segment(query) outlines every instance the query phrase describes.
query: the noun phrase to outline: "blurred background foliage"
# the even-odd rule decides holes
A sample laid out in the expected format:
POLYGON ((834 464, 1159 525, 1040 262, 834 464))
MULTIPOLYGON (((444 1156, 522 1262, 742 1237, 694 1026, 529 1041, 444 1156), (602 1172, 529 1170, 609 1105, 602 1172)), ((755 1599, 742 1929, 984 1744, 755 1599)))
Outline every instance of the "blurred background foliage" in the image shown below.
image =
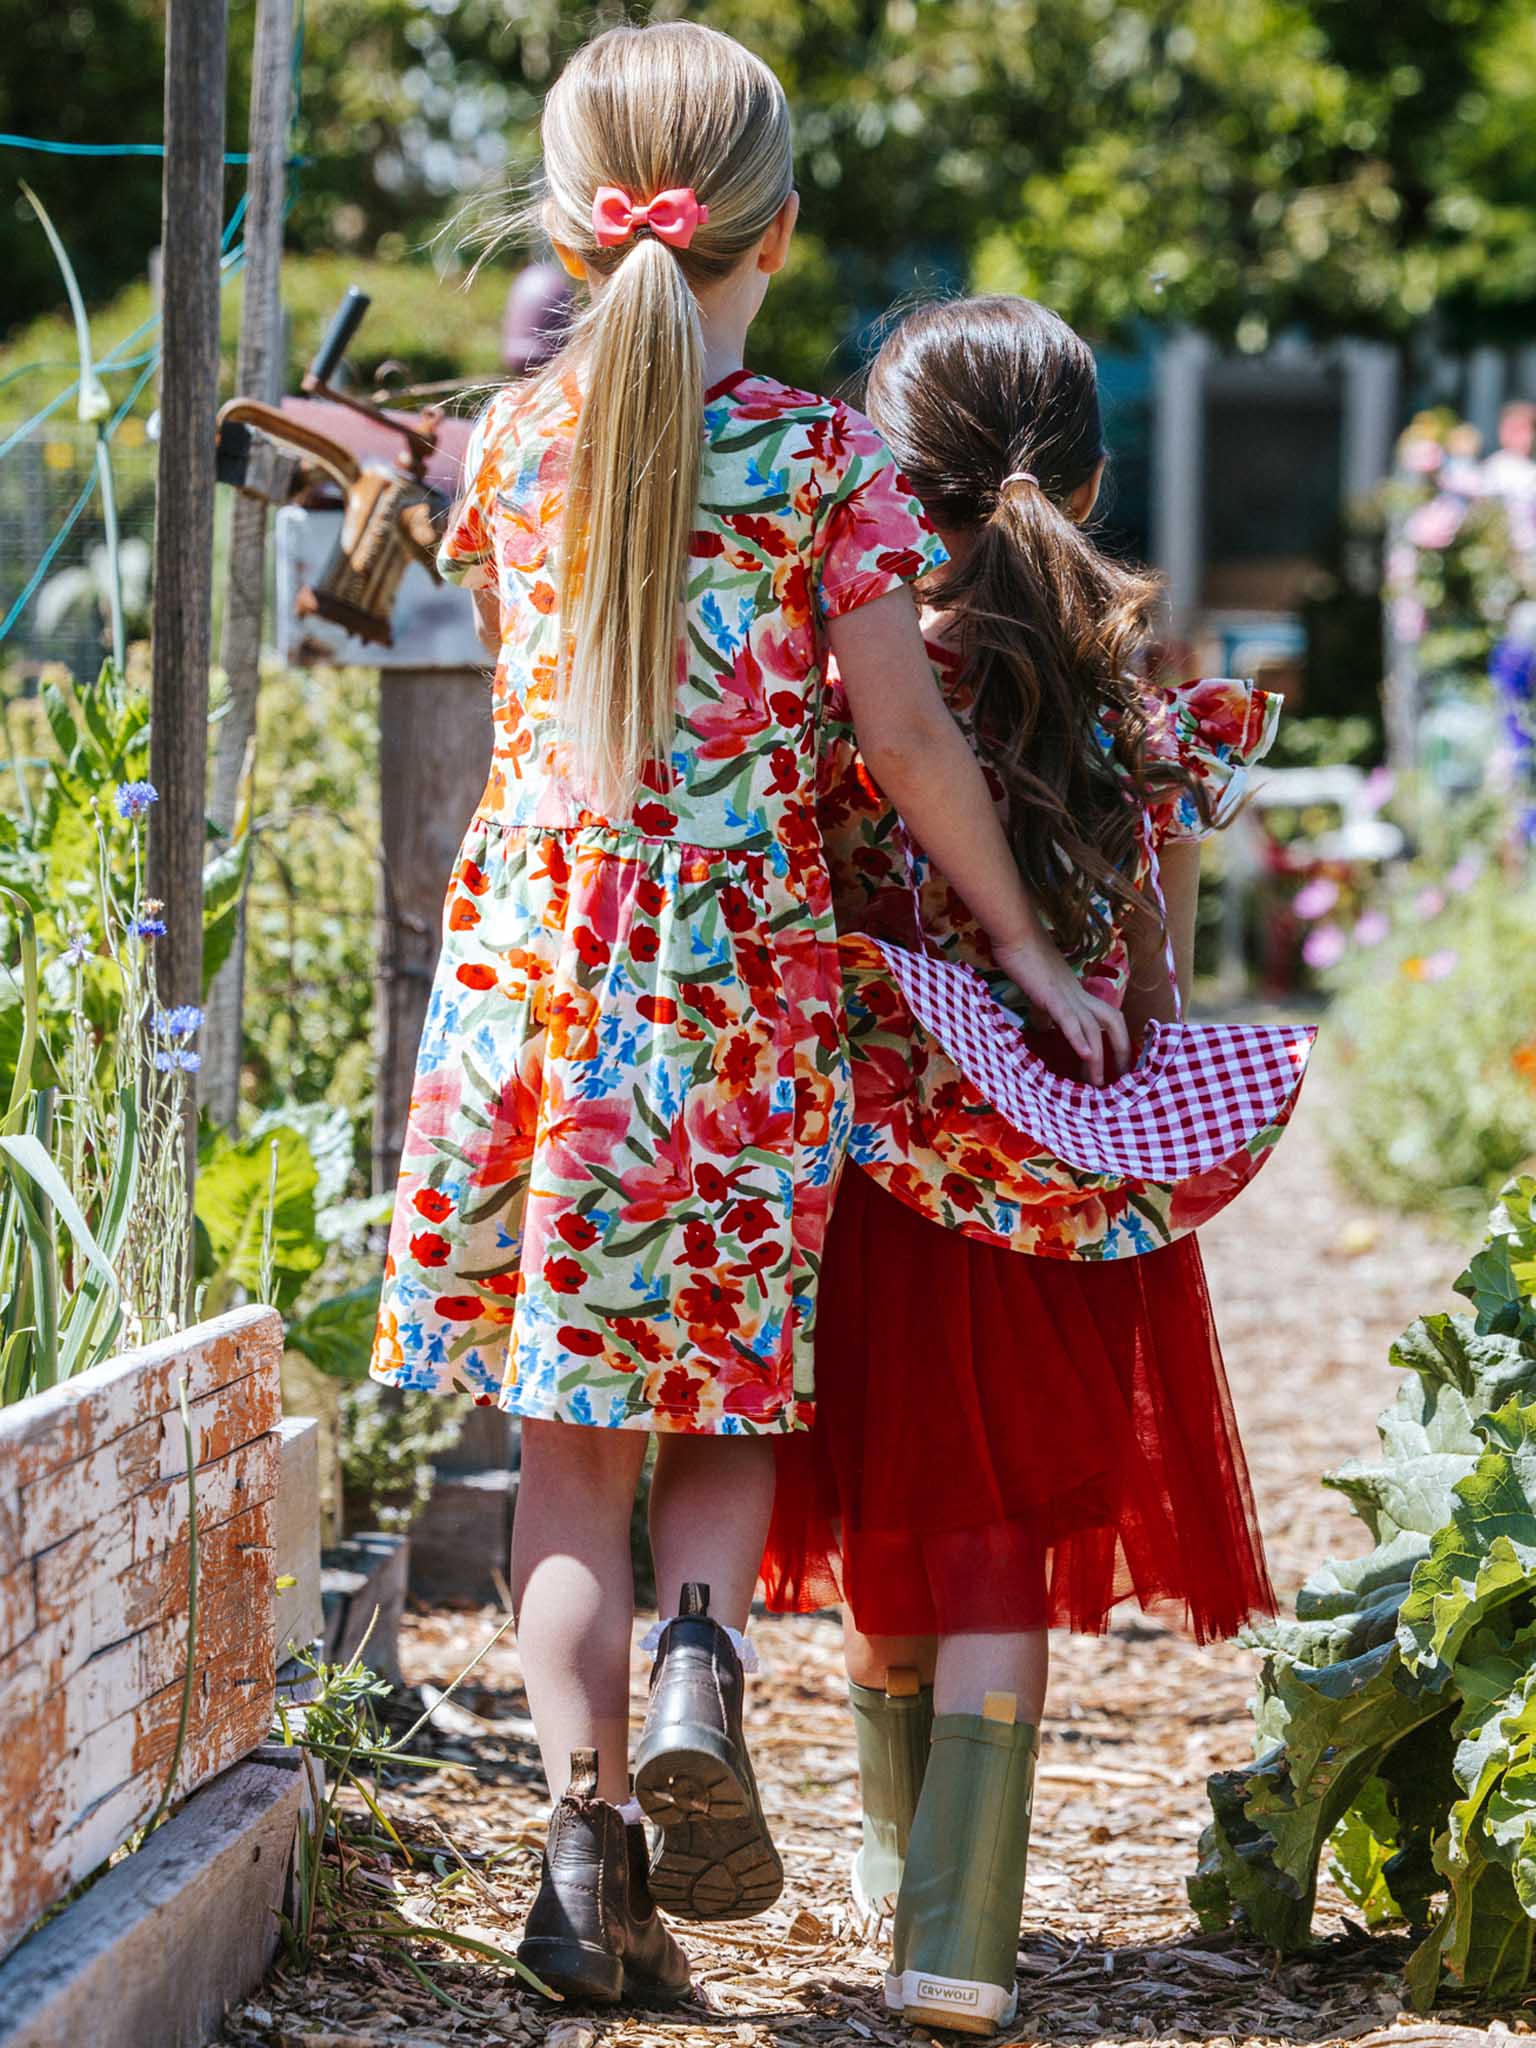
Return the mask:
MULTIPOLYGON (((1536 13, 1527 0, 823 0, 702 0, 690 6, 664 0, 651 13, 694 18, 743 36, 783 77, 795 108, 805 233, 790 286, 770 298, 760 345, 787 374, 825 381, 844 341, 905 290, 957 283, 1031 292, 1101 339, 1144 319, 1193 323, 1253 350, 1285 326, 1399 337, 1432 315, 1447 346, 1524 331, 1536 304, 1536 13)), ((306 311, 331 303, 340 282, 384 264, 366 343, 381 358, 408 334, 414 369, 471 376, 493 369, 494 325, 474 293, 459 301, 432 286, 433 267, 463 270, 455 221, 528 171, 538 102, 565 53, 596 25, 642 9, 538 0, 309 0, 301 61, 300 173, 290 226, 288 286, 296 333, 310 340, 306 311)), ((80 141, 157 139, 164 0, 109 0, 51 9, 0 0, 0 128, 80 141)), ((158 167, 152 159, 113 163, 50 158, 46 196, 94 305, 142 278, 148 224, 158 216, 158 167)), ((7 329, 54 310, 60 294, 47 251, 14 196, 0 214, 7 329)), ((252 4, 232 0, 230 147, 244 136, 252 4)))

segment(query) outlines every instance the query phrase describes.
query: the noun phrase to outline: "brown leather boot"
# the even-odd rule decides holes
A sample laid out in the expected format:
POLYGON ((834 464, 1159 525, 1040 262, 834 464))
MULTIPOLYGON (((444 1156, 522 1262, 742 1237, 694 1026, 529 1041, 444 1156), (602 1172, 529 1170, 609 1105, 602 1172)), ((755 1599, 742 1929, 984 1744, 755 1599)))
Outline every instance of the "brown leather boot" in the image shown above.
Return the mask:
POLYGON ((744 1680, 741 1662, 726 1630, 708 1616, 709 1586, 691 1582, 683 1588, 680 1615, 663 1629, 653 1674, 647 1716, 637 1756, 636 1797, 662 1834, 662 1845, 650 1873, 651 1893, 666 1910, 681 1918, 708 1920, 751 1917, 771 1905, 783 1889, 783 1868, 768 1832, 742 1730, 744 1680))
POLYGON ((643 1826, 626 1823, 616 1807, 596 1796, 598 1761, 594 1751, 578 1751, 572 1755, 570 1784, 551 1817, 538 1889, 516 1957, 547 1986, 570 1999, 612 2005, 622 2000, 644 2004, 673 2003, 690 1989, 690 1962, 668 1930, 651 1897, 647 1881, 648 1851, 643 1826))

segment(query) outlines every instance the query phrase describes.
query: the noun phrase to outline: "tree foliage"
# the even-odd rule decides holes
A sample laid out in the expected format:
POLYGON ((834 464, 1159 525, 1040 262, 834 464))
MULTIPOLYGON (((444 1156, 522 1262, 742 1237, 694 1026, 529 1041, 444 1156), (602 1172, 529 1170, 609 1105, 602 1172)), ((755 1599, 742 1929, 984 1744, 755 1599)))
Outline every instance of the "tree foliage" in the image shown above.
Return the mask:
MULTIPOLYGON (((1255 347, 1284 324, 1400 334, 1438 307, 1450 339, 1518 331, 1536 308, 1536 20, 1526 0, 818 0, 660 0, 657 16, 687 15, 741 35, 779 71, 795 105, 806 240, 793 289, 770 302, 771 344, 786 339, 800 361, 913 286, 962 282, 1035 292, 1099 335, 1146 317, 1189 320, 1255 347)), ((591 26, 641 9, 553 0, 311 0, 305 27, 298 195, 289 226, 292 246, 397 261, 420 256, 467 201, 529 168, 538 101, 566 54, 591 26)), ((159 131, 162 0, 113 0, 55 11, 0 0, 0 30, 15 53, 0 82, 0 126, 78 139, 154 139, 159 131)), ((140 272, 158 220, 156 167, 2 157, 34 171, 96 298, 140 272)), ((8 205, 0 222, 9 321, 46 307, 55 289, 34 229, 8 205)), ((254 0, 231 6, 231 147, 242 141, 254 0)))

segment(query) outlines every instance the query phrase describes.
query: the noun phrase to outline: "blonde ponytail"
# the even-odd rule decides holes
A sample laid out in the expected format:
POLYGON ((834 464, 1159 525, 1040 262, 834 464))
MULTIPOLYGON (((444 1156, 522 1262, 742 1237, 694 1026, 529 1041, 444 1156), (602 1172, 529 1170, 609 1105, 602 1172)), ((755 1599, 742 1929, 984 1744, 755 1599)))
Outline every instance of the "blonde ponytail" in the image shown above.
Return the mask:
POLYGON ((771 71, 731 38, 690 22, 610 29, 577 52, 545 102, 540 219, 552 239, 579 256, 598 282, 568 346, 543 375, 553 382, 575 370, 582 389, 565 500, 561 572, 561 714, 589 800, 612 816, 628 806, 652 762, 667 766, 674 742, 689 539, 695 523, 702 449, 703 341, 693 284, 723 278, 760 239, 794 189, 787 103, 771 71), (663 243, 643 227, 618 246, 599 246, 591 219, 597 192, 609 184, 641 203, 666 190, 688 186, 707 212, 686 248, 663 243))
POLYGON ((574 436, 565 503, 566 544, 562 566, 563 716, 575 759, 582 765, 595 802, 617 808, 630 798, 648 761, 670 754, 674 730, 680 596, 698 494, 703 390, 703 344, 696 302, 673 253, 654 237, 634 243, 594 304, 584 343, 582 401, 574 436))

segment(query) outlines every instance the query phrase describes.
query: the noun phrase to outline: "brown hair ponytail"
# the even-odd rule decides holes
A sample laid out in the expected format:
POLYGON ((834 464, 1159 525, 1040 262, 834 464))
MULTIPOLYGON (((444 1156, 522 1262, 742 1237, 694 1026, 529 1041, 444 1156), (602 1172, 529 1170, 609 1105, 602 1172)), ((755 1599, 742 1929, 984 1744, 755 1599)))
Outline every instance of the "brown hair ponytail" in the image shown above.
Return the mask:
POLYGON ((934 304, 910 314, 887 340, 871 371, 867 407, 932 518, 942 531, 974 535, 971 551, 928 581, 925 594, 955 621, 961 662, 976 689, 977 735, 1009 798, 1008 832, 1023 879, 1069 953, 1102 935, 1096 894, 1126 912, 1142 908, 1132 884, 1139 804, 1168 789, 1194 787, 1182 768, 1148 757, 1148 711, 1132 667, 1151 635, 1158 583, 1106 556, 1067 511, 1074 495, 1093 482, 1104 455, 1095 364, 1088 346, 1057 316, 1026 298, 989 297, 934 304), (1094 733, 1101 720, 1111 728, 1113 754, 1130 778, 1117 772, 1094 733))

